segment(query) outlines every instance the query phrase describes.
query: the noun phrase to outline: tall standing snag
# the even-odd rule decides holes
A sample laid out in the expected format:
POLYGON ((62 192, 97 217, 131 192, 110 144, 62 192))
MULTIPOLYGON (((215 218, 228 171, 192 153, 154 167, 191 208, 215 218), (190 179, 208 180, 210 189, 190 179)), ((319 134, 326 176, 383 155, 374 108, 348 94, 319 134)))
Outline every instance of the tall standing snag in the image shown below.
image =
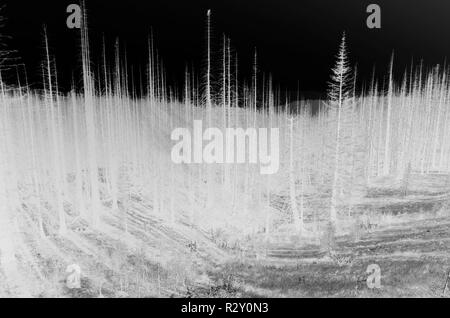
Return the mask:
POLYGON ((333 227, 335 227, 337 220, 337 213, 336 208, 337 204, 339 173, 342 142, 343 114, 344 106, 350 96, 351 88, 351 69, 349 66, 345 38, 345 34, 344 32, 341 42, 335 66, 332 69, 331 81, 329 83, 329 88, 328 92, 329 104, 331 111, 335 113, 336 117, 336 128, 335 133, 336 135, 333 147, 334 149, 334 160, 332 182, 332 191, 330 209, 330 221, 333 227))

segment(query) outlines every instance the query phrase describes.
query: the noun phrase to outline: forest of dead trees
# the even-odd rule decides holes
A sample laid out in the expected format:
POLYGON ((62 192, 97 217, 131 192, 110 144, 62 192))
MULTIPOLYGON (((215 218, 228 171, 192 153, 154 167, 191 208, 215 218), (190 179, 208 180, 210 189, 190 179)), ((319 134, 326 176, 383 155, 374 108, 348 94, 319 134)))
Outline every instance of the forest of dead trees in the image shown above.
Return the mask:
POLYGON ((43 93, 18 86, 12 87, 0 81, 0 223, 2 227, 2 249, 7 252, 15 218, 28 217, 42 237, 66 234, 76 220, 82 219, 94 228, 101 229, 102 215, 118 210, 123 211, 124 231, 127 231, 127 205, 133 200, 145 203, 145 212, 172 224, 181 223, 207 230, 222 228, 238 236, 262 233, 268 238, 284 227, 304 238, 316 238, 327 228, 339 232, 342 224, 356 222, 359 213, 358 204, 374 181, 384 178, 390 187, 408 194, 408 180, 412 174, 448 174, 450 170, 450 93, 449 69, 444 66, 426 68, 421 65, 408 67, 402 78, 393 78, 394 55, 382 80, 373 79, 361 89, 355 89, 359 84, 356 69, 350 63, 344 35, 337 51, 336 62, 331 71, 328 98, 320 102, 318 109, 312 108, 309 100, 295 101, 282 100, 269 75, 259 73, 255 56, 254 75, 248 82, 239 77, 238 55, 233 51, 230 39, 223 37, 221 60, 212 60, 210 53, 210 16, 208 12, 208 45, 207 68, 199 75, 188 68, 182 94, 178 94, 168 85, 152 40, 149 41, 149 61, 146 69, 145 96, 137 96, 136 89, 128 82, 128 70, 118 44, 112 59, 106 52, 98 73, 92 71, 87 28, 81 29, 83 85, 66 94, 59 93, 54 59, 46 44, 43 65, 43 93), (280 170, 274 175, 261 175, 257 166, 248 164, 173 164, 170 157, 170 133, 176 127, 191 127, 194 119, 201 119, 211 127, 276 127, 280 129, 280 170), (212 63, 217 66, 212 81, 212 63))

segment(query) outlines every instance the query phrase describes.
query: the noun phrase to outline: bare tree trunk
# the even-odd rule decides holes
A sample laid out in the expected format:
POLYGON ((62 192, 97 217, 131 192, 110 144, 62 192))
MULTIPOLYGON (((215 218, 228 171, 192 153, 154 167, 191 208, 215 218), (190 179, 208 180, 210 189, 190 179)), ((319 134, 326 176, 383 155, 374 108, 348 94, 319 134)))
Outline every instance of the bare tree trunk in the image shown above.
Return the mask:
POLYGON ((293 128, 293 122, 294 120, 292 116, 290 119, 290 161, 289 159, 290 165, 289 178, 291 207, 293 215, 294 224, 297 232, 302 233, 303 227, 303 221, 301 218, 298 208, 295 188, 294 167, 294 161, 293 148, 294 150, 293 141, 294 137, 293 128))

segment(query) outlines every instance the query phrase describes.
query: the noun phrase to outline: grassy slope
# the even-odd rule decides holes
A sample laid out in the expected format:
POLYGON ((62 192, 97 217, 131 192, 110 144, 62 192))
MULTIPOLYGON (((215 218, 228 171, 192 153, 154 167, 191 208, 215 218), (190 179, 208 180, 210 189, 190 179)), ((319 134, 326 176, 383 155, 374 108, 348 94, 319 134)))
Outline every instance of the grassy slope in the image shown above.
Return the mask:
MULTIPOLYGON (((266 248, 267 257, 259 259, 236 260, 223 265, 211 273, 219 287, 226 291, 222 295, 249 297, 433 297, 450 296, 450 288, 443 293, 447 275, 450 269, 450 208, 448 204, 448 195, 442 195, 443 182, 425 182, 431 178, 417 176, 408 195, 404 197, 389 187, 372 189, 360 205, 369 210, 375 226, 364 230, 359 239, 352 235, 342 235, 337 238, 335 248, 330 255, 317 245, 311 244, 300 245, 298 241, 273 243, 266 248), (367 276, 366 271, 369 264, 378 264, 381 269, 381 289, 369 289, 366 282, 367 276)), ((199 290, 198 295, 211 295, 211 291, 199 290)))
POLYGON ((429 297, 438 297, 442 295, 447 273, 450 268, 450 216, 427 221, 418 221, 405 224, 394 229, 378 230, 371 233, 362 240, 356 243, 344 238, 338 241, 336 251, 331 257, 318 250, 306 250, 292 249, 288 252, 284 249, 283 254, 262 260, 242 262, 231 262, 225 265, 219 270, 212 273, 218 280, 231 277, 233 288, 229 289, 234 296, 265 297, 429 297), (381 289, 368 289, 366 282, 367 275, 365 272, 369 264, 378 264, 381 269, 381 289))
MULTIPOLYGON (((0 296, 81 297, 195 297, 199 296, 218 297, 252 296, 265 297, 331 297, 441 296, 449 268, 450 248, 450 212, 447 206, 442 206, 442 189, 436 186, 430 194, 413 190, 406 198, 391 190, 378 188, 370 192, 360 205, 371 210, 371 214, 382 214, 388 211, 397 211, 395 216, 388 215, 381 219, 373 217, 372 222, 378 222, 376 227, 365 230, 357 241, 353 235, 342 235, 337 238, 336 247, 331 255, 321 250, 320 246, 299 241, 285 242, 273 242, 265 247, 265 254, 249 253, 245 256, 238 257, 229 249, 225 250, 215 244, 210 235, 199 230, 179 223, 173 224, 150 213, 151 206, 140 200, 135 200, 127 207, 126 219, 122 204, 118 211, 102 214, 102 227, 93 230, 80 222, 74 220, 67 235, 63 237, 49 232, 45 238, 40 238, 31 217, 20 220, 16 243, 16 256, 21 279, 17 281, 17 286, 6 286, 0 272, 0 296), (81 289, 68 289, 65 284, 67 266, 76 263, 82 268, 81 289), (381 269, 381 289, 367 289, 365 272, 369 264, 378 264, 381 269)), ((417 185, 423 182, 417 179, 417 185)))
POLYGON ((164 297, 185 295, 188 286, 209 279, 201 274, 211 262, 220 262, 224 253, 212 244, 201 231, 184 225, 173 225, 151 216, 136 202, 128 211, 127 233, 124 229, 124 216, 123 209, 112 213, 109 211, 102 216, 102 226, 97 229, 92 229, 80 222, 76 222, 65 236, 48 233, 45 238, 40 237, 31 220, 25 218, 19 226, 20 230, 16 237, 16 258, 21 279, 15 281, 16 286, 6 285, 3 273, 0 270, 0 296, 69 297, 164 297), (67 276, 66 267, 74 263, 82 267, 81 289, 67 289, 65 282, 67 276), (193 242, 197 242, 196 246, 191 246, 193 242))

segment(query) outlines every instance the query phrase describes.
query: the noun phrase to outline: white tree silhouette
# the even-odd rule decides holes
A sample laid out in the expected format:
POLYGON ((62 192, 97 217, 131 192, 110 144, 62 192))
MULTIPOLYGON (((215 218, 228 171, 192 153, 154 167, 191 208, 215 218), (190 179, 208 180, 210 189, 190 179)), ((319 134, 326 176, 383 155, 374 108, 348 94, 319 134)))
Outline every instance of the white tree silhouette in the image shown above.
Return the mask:
POLYGON ((346 47, 346 38, 344 32, 341 42, 335 66, 332 69, 331 81, 329 83, 329 88, 328 92, 329 104, 332 112, 335 112, 336 120, 336 135, 334 143, 334 159, 332 183, 332 190, 330 210, 330 221, 334 226, 338 218, 336 210, 338 191, 339 166, 342 140, 342 136, 344 105, 350 96, 351 90, 351 68, 348 61, 348 55, 346 47))

